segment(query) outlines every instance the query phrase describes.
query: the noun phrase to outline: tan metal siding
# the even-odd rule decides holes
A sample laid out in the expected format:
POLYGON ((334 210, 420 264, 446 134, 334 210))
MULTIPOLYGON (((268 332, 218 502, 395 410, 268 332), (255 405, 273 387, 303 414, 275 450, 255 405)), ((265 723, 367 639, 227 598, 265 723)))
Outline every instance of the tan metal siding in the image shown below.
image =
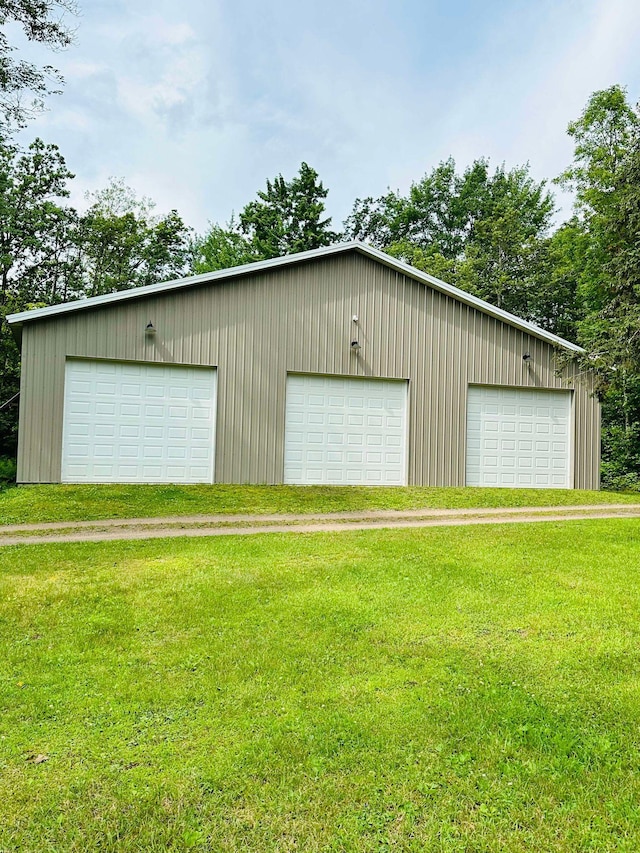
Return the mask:
POLYGON ((574 388, 575 486, 597 489, 599 462, 599 406, 584 384, 572 381, 572 367, 557 375, 553 346, 355 252, 261 273, 238 280, 190 288, 26 323, 23 330, 23 366, 18 478, 22 483, 60 480, 65 357, 71 356, 206 365, 218 367, 218 406, 216 478, 219 482, 281 483, 283 474, 285 385, 287 371, 357 376, 409 379, 409 483, 429 485, 463 485, 465 476, 466 395, 469 384, 521 385, 527 387, 574 388), (143 330, 151 319, 158 333, 147 339, 143 330), (363 346, 357 357, 349 346, 354 335, 363 346), (521 359, 526 350, 533 356, 528 364, 521 359))

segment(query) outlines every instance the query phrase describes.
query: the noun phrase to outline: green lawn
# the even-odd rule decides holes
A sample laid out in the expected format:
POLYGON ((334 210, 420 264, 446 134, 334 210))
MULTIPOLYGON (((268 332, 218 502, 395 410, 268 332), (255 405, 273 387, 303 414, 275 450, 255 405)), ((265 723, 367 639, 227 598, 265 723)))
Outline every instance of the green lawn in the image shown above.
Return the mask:
POLYGON ((451 529, 406 530, 30 546, 0 548, 0 851, 350 851, 598 851, 638 851, 640 836, 640 525, 626 519, 451 529))
POLYGON ((43 486, 25 486, 0 492, 0 524, 133 517, 155 517, 171 515, 228 513, 305 513, 395 509, 574 505, 581 503, 640 503, 640 494, 566 490, 462 488, 381 487, 247 486, 219 485, 212 486, 148 485, 47 485, 43 486))

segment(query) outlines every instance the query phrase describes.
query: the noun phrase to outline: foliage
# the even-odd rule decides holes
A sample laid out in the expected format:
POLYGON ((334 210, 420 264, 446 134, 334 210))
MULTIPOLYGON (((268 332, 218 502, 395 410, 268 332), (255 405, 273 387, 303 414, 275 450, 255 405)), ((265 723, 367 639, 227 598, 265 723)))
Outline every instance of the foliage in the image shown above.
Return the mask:
POLYGON ((351 214, 345 222, 346 238, 366 241, 382 249, 401 243, 420 248, 423 252, 438 254, 449 260, 456 260, 462 253, 470 232, 487 198, 489 177, 487 160, 478 160, 461 175, 457 175, 455 161, 451 158, 433 169, 431 173, 412 185, 406 198, 392 191, 377 199, 369 198, 356 200, 351 214))
POLYGON ((8 457, 0 457, 0 491, 10 485, 15 485, 17 472, 15 459, 8 457))
POLYGON ((577 206, 589 247, 575 262, 575 278, 580 281, 580 294, 584 303, 583 318, 579 324, 579 340, 586 350, 582 363, 594 373, 598 392, 603 402, 603 474, 605 483, 612 484, 640 477, 640 115, 627 104, 625 91, 617 85, 607 90, 594 93, 580 119, 569 126, 569 131, 576 141, 574 163, 561 178, 576 190, 577 206))
POLYGON ((535 319, 531 304, 531 292, 533 288, 533 276, 540 265, 542 238, 547 234, 554 208, 553 197, 546 191, 544 182, 538 184, 530 177, 526 167, 512 169, 509 173, 501 166, 487 182, 487 196, 474 222, 465 249, 465 259, 470 268, 468 276, 473 283, 478 295, 498 306, 529 319, 535 319))
POLYGON ((68 256, 59 250, 68 243, 69 223, 74 218, 68 207, 63 206, 61 201, 69 195, 68 182, 74 177, 57 147, 37 139, 23 152, 14 144, 0 144, 0 305, 6 306, 14 302, 21 306, 28 303, 61 301, 69 295, 66 289, 70 270, 68 256))
POLYGON ((538 183, 531 178, 527 166, 508 170, 502 165, 491 174, 487 160, 477 160, 461 174, 457 173, 454 160, 450 159, 440 164, 420 181, 412 185, 406 198, 392 191, 377 199, 356 200, 353 210, 345 224, 347 237, 368 241, 392 255, 523 317, 538 322, 556 332, 555 316, 536 301, 535 285, 547 260, 544 242, 549 229, 554 208, 553 196, 546 190, 544 182, 538 183))
POLYGON ((570 341, 576 341, 578 336, 578 324, 584 317, 586 309, 585 290, 588 286, 584 276, 585 258, 590 250, 589 236, 580 220, 574 217, 562 224, 548 237, 541 240, 536 248, 536 261, 531 271, 531 284, 528 294, 529 318, 539 325, 570 341))
POLYGON ((273 181, 267 179, 266 190, 257 192, 258 200, 248 203, 238 216, 241 232, 247 237, 252 250, 257 258, 271 258, 330 245, 339 239, 339 235, 330 230, 331 217, 322 218, 325 211, 324 200, 329 192, 319 180, 317 172, 304 161, 300 167, 298 175, 287 182, 280 173, 273 181))
POLYGON ((637 671, 640 616, 640 543, 637 520, 619 519, 485 528, 280 535, 0 548, 0 690, 3 715, 0 787, 0 848, 9 851, 272 851, 506 851, 613 851, 631 853, 640 847, 639 698, 637 671))
MULTIPOLYGON (((603 487, 613 492, 617 491, 625 493, 640 492, 640 476, 636 473, 617 473, 619 466, 615 460, 612 465, 605 460, 602 464, 602 481, 603 487)), ((611 446, 610 442, 607 443, 611 446)))
POLYGON ((574 162, 560 175, 559 183, 574 190, 578 209, 588 218, 597 215, 605 215, 611 204, 616 202, 613 193, 618 172, 624 165, 628 150, 640 122, 638 115, 628 103, 625 89, 617 84, 607 89, 593 93, 579 119, 568 124, 568 133, 574 140, 574 162))
POLYGON ((65 15, 77 15, 77 6, 74 0, 0 0, 0 81, 0 135, 6 134, 17 127, 24 127, 28 119, 43 109, 45 95, 58 93, 63 80, 59 72, 50 65, 39 67, 32 62, 14 59, 15 46, 10 44, 6 28, 8 24, 18 24, 29 41, 35 42, 54 50, 67 48, 73 42, 73 32, 65 21, 65 15), (31 99, 25 102, 25 97, 31 99))
POLYGON ((617 84, 608 89, 593 93, 580 118, 568 125, 568 133, 575 141, 573 162, 557 180, 559 184, 575 193, 576 209, 588 238, 588 247, 576 269, 576 276, 581 278, 583 285, 581 294, 587 313, 600 311, 610 300, 607 265, 610 257, 609 224, 618 204, 617 185, 633 139, 637 134, 640 122, 638 115, 628 104, 625 90, 617 84))
MULTIPOLYGON (((0 406, 16 394, 19 387, 19 352, 5 318, 7 314, 25 309, 33 304, 51 304, 77 295, 77 260, 69 246, 76 219, 75 212, 62 203, 69 194, 68 182, 73 177, 57 147, 37 139, 24 152, 13 144, 0 142, 0 406)), ((17 434, 17 405, 0 411, 0 455, 15 453, 17 434)))
POLYGON ((77 241, 81 262, 85 296, 94 296, 180 277, 186 274, 190 248, 190 230, 175 210, 162 217, 153 216, 154 204, 149 198, 137 199, 133 191, 121 181, 112 179, 106 189, 87 195, 87 199, 92 202, 86 213, 80 217, 77 241))
POLYGON ((237 266, 252 262, 259 259, 251 243, 238 229, 235 222, 232 218, 226 227, 213 223, 205 235, 196 237, 192 245, 192 273, 198 274, 237 266))
POLYGON ((640 425, 636 420, 625 425, 623 417, 619 418, 619 410, 616 406, 616 394, 606 394, 604 400, 603 423, 602 488, 624 491, 629 490, 640 491, 640 425))
POLYGON ((303 162, 296 177, 287 182, 280 173, 273 181, 267 180, 266 189, 257 193, 258 199, 248 203, 239 214, 238 221, 232 216, 226 227, 213 223, 205 234, 197 237, 192 243, 191 271, 196 274, 237 266, 256 261, 327 246, 339 240, 341 235, 330 230, 331 218, 323 218, 328 191, 319 180, 315 170, 303 162))

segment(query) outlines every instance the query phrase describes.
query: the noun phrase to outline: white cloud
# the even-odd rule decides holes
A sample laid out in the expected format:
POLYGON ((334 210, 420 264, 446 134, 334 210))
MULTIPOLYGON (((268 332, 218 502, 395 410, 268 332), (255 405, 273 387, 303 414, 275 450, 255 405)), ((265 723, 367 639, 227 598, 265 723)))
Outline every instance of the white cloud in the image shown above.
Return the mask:
POLYGON ((565 132, 567 122, 578 115, 592 91, 619 82, 629 84, 631 96, 640 96, 640 69, 635 56, 640 33, 640 4, 635 0, 540 0, 534 4, 510 4, 500 0, 479 4, 372 1, 365 14, 358 0, 327 0, 322 4, 220 0, 213 4, 184 0, 179 6, 166 0, 138 0, 135 6, 114 0, 85 7, 76 47, 56 58, 68 80, 66 91, 29 130, 59 144, 82 189, 100 189, 110 175, 122 176, 135 190, 156 200, 160 211, 176 206, 186 220, 201 230, 209 219, 223 221, 240 208, 278 171, 290 177, 304 159, 316 168, 330 192, 328 202, 336 225, 348 214, 354 197, 382 193, 389 185, 403 190, 451 153, 462 167, 479 155, 512 165, 529 161, 537 178, 554 177, 571 159, 571 143, 565 132))
MULTIPOLYGON (((528 52, 516 63, 510 65, 508 74, 494 69, 471 90, 469 99, 457 106, 454 117, 460 128, 476 128, 474 133, 456 133, 460 141, 454 150, 463 162, 482 152, 491 155, 494 161, 510 164, 530 162, 533 174, 539 179, 556 177, 571 161, 574 146, 565 131, 569 121, 578 117, 592 92, 617 83, 630 82, 630 96, 639 95, 640 78, 636 65, 636 49, 640 32, 640 5, 628 0, 598 0, 589 4, 567 4, 552 9, 546 25, 536 35, 528 52), (474 102, 484 105, 482 110, 474 109, 474 102)), ((570 212, 570 198, 556 190, 566 215, 570 212)))

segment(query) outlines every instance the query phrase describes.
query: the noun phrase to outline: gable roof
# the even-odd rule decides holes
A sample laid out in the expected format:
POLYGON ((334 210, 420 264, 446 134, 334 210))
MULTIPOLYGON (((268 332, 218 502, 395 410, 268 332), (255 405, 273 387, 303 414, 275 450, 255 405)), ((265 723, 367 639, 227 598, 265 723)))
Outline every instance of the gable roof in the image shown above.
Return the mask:
POLYGON ((574 352, 583 352, 581 347, 495 306, 362 242, 353 241, 216 271, 103 295, 7 315, 7 320, 17 331, 26 322, 50 317, 175 290, 202 284, 228 280, 321 258, 355 251, 406 276, 431 287, 505 323, 552 344, 574 352))

